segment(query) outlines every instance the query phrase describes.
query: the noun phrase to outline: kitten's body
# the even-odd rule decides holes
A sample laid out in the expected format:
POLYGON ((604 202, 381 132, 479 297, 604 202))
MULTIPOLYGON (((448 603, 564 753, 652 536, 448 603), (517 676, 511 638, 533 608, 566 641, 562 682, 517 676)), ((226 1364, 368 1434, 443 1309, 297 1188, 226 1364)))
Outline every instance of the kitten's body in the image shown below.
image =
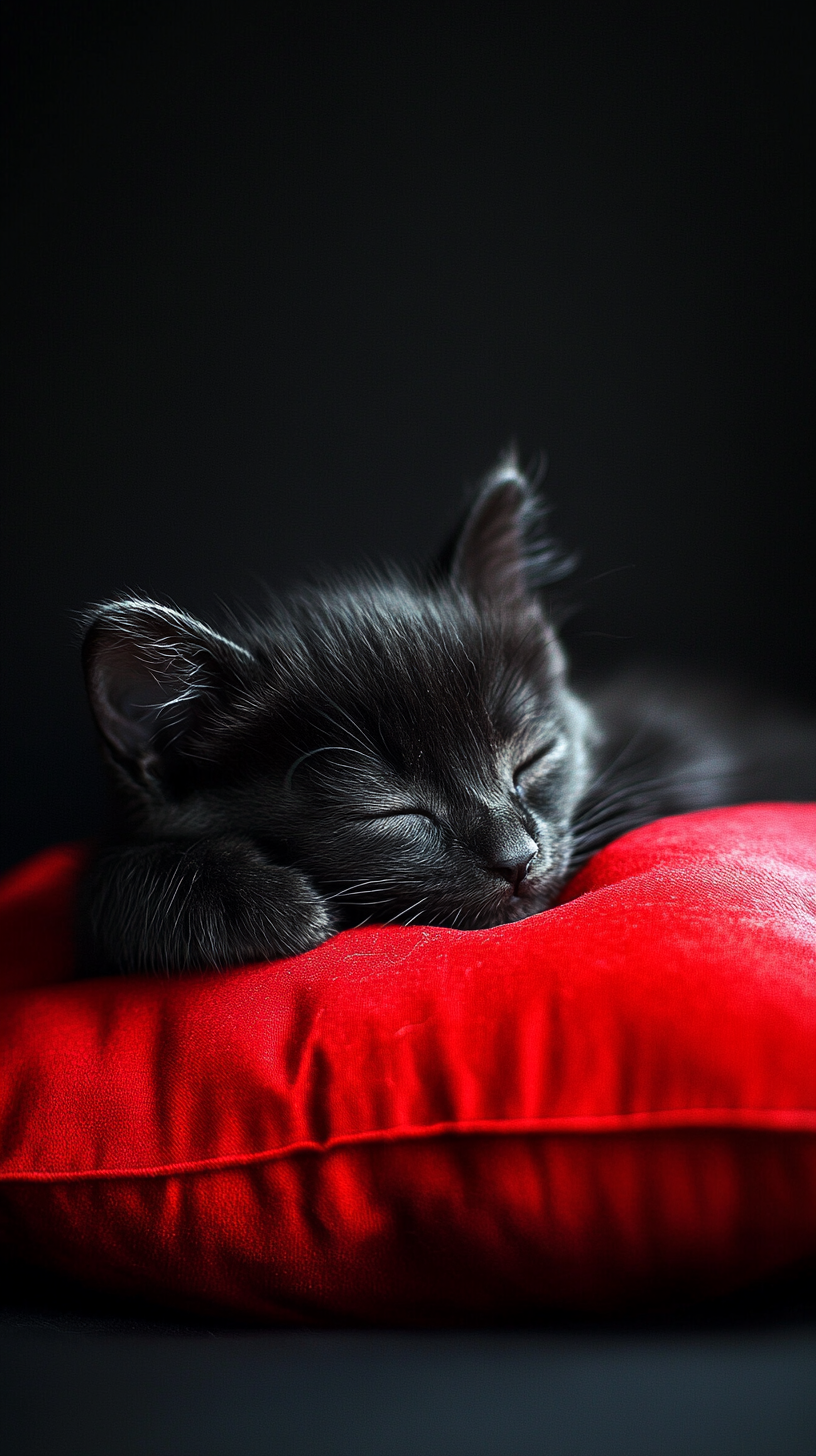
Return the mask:
POLYGON ((591 709, 567 685, 563 655, 535 590, 552 570, 552 554, 530 540, 535 506, 530 485, 510 461, 489 478, 444 564, 421 582, 394 577, 298 593, 228 639, 155 602, 122 601, 102 608, 90 619, 84 654, 90 695, 117 791, 117 827, 88 870, 81 904, 80 953, 89 972, 162 971, 235 964, 306 950, 340 927, 372 921, 420 922, 472 928, 503 923, 548 908, 579 859, 618 833, 666 813, 760 797, 816 798, 816 729, 810 724, 747 715, 726 697, 632 676, 593 691, 591 709))

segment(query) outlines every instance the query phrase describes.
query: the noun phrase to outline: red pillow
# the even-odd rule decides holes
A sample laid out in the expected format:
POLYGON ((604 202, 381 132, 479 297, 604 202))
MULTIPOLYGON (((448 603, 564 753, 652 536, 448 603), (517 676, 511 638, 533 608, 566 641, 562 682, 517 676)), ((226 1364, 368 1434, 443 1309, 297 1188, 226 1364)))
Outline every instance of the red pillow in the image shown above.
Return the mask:
POLYGON ((714 1293, 816 1253, 816 808, 760 805, 667 819, 626 836, 594 858, 550 913, 476 934, 418 927, 350 931, 297 959, 186 979, 70 981, 70 912, 81 850, 51 850, 9 876, 0 894, 0 959, 3 993, 0 1112, 0 1241, 27 1257, 114 1289, 138 1291, 191 1307, 290 1321, 344 1320, 436 1322, 553 1308, 608 1309, 714 1293))

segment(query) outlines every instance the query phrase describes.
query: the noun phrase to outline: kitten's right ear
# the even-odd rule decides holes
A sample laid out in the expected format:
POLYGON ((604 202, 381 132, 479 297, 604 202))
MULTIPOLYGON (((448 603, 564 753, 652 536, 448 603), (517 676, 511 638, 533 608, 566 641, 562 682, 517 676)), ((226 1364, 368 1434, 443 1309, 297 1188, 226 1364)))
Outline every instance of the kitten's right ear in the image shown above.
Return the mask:
POLYGON ((107 603, 88 615, 82 653, 88 695, 97 725, 113 758, 142 781, 160 777, 172 758, 184 752, 185 741, 231 685, 236 687, 252 658, 246 650, 183 613, 154 602, 130 599, 107 603))
POLYGON ((477 600, 511 609, 522 608, 531 603, 536 589, 556 582, 571 569, 572 563, 563 559, 554 543, 540 532, 544 512, 536 494, 536 479, 531 479, 521 470, 514 450, 509 450, 483 483, 462 525, 442 553, 436 569, 477 600))

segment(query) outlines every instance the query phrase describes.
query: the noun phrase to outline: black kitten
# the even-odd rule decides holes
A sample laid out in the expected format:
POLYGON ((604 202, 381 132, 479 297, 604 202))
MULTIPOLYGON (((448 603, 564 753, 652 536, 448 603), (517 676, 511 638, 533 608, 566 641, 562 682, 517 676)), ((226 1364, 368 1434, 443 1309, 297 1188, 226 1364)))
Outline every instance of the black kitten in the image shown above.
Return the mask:
MULTIPOLYGON (((605 688, 594 713, 568 688, 563 654, 536 591, 558 575, 553 551, 535 539, 536 504, 531 484, 508 459, 488 478, 442 565, 418 582, 396 575, 298 592, 228 638, 176 611, 150 601, 122 600, 101 607, 89 618, 84 650, 88 690, 113 777, 118 811, 116 834, 99 851, 86 876, 81 903, 80 954, 89 973, 179 970, 232 965, 304 951, 344 926, 384 920, 476 928, 512 921, 549 907, 579 859, 623 829, 666 813, 739 798, 732 785, 744 764, 732 743, 730 707, 705 719, 653 683, 605 688)), ((799 746, 807 763, 816 762, 809 725, 799 746)))

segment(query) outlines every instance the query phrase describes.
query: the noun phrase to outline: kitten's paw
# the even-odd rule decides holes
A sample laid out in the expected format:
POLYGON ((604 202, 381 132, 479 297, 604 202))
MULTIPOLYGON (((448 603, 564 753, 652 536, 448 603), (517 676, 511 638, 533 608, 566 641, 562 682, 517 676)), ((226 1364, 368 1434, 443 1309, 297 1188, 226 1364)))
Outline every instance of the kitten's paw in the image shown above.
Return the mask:
POLYGON ((333 920, 327 906, 305 875, 293 869, 273 867, 273 902, 269 907, 269 917, 274 941, 281 948, 276 951, 276 955, 294 955, 314 948, 331 936, 334 930, 333 920))
POLYGON ((329 937, 334 929, 329 909, 306 877, 297 870, 273 864, 249 841, 226 836, 197 841, 170 841, 106 846, 91 864, 81 889, 79 913, 80 958, 88 974, 179 972, 232 967, 294 955, 313 948, 329 937))
MULTIPOLYGON (((229 881, 224 890, 224 904, 227 934, 244 961, 271 959, 298 954, 316 947, 333 933, 334 925, 328 907, 306 876, 296 869, 271 863, 253 846, 231 843, 228 849, 229 881)), ((227 845, 218 845, 223 854, 227 845)))

